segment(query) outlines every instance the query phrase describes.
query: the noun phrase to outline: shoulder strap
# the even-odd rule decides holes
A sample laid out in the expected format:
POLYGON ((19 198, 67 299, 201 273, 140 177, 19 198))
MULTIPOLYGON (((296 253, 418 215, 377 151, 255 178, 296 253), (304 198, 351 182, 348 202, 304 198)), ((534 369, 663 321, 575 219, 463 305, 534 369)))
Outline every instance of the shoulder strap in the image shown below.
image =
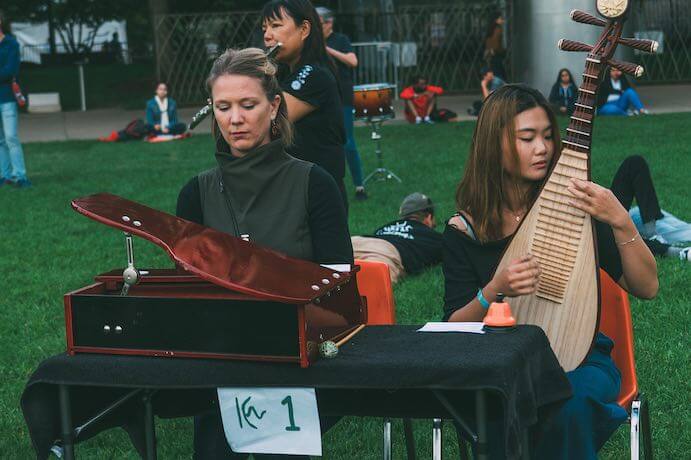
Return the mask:
POLYGON ((468 236, 473 240, 477 240, 477 238, 474 231, 472 226, 468 220, 460 213, 456 214, 466 226, 468 236))

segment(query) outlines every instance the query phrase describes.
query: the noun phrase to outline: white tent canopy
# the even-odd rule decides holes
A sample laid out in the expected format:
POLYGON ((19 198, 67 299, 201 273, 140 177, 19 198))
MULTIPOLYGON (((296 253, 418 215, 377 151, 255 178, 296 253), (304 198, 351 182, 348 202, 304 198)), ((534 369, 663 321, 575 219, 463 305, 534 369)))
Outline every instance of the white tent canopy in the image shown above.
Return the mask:
MULTIPOLYGON (((49 52, 49 30, 48 23, 12 22, 12 30, 20 45, 21 61, 41 64, 41 53, 45 53, 49 52)), ((127 50, 128 48, 126 30, 126 21, 110 21, 105 23, 98 28, 94 44, 92 51, 98 52, 102 50, 104 44, 111 40, 113 33, 118 33, 119 39, 123 53, 123 58, 127 63, 128 55, 127 50)), ((66 47, 59 33, 55 33, 56 52, 61 53, 66 53, 66 47)), ((83 36, 87 36, 93 30, 85 26, 82 32, 83 36)), ((73 36, 76 38, 78 34, 77 30, 73 30, 73 36)))

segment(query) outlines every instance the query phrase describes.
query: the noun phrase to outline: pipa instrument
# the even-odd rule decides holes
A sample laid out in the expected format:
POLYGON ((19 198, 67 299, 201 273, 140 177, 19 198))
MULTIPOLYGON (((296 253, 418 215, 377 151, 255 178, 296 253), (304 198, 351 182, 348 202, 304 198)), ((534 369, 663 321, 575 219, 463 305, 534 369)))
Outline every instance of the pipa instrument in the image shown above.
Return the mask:
POLYGON ((601 77, 610 65, 626 73, 639 76, 644 72, 641 66, 611 59, 618 44, 654 53, 658 45, 655 41, 620 38, 628 7, 628 0, 597 0, 596 5, 602 20, 582 11, 572 11, 571 18, 577 22, 602 27, 603 31, 594 46, 569 40, 560 40, 558 46, 562 51, 580 51, 588 53, 574 112, 570 118, 561 153, 554 160, 547 177, 536 199, 508 245, 497 268, 501 270, 518 257, 531 253, 540 262, 541 274, 536 291, 532 294, 518 297, 511 301, 518 323, 538 325, 543 328, 557 357, 565 371, 573 370, 582 363, 591 348, 597 329, 599 314, 599 285, 595 231, 591 216, 567 203, 573 197, 567 190, 571 177, 590 181, 590 168, 593 121, 596 109, 596 93, 601 77))

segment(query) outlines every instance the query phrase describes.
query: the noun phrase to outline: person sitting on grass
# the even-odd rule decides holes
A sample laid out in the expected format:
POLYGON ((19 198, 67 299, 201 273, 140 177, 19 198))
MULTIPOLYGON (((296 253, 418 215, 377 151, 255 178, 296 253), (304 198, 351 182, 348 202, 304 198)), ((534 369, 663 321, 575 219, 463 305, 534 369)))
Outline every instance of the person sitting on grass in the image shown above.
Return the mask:
POLYGON ((178 135, 183 134, 186 130, 186 125, 178 121, 177 110, 177 105, 174 99, 168 96, 168 87, 166 83, 161 82, 157 85, 155 97, 147 101, 146 110, 146 120, 147 124, 153 127, 152 134, 157 136, 160 135, 178 135))
POLYGON ((137 140, 143 139, 152 142, 167 141, 189 137, 186 124, 178 121, 177 110, 177 105, 174 99, 168 97, 168 88, 166 83, 160 82, 157 86, 155 96, 146 103, 146 120, 137 119, 132 121, 123 129, 119 131, 112 131, 109 136, 98 138, 102 142, 111 142, 137 140))
POLYGON ((431 116, 436 107, 437 96, 443 94, 443 89, 437 86, 429 85, 427 79, 422 76, 416 76, 413 80, 413 84, 405 88, 400 94, 401 99, 405 100, 405 116, 408 122, 418 124, 425 123, 430 124, 434 123, 431 116))
POLYGON ((381 261, 388 265, 392 283, 396 283, 398 279, 406 274, 413 274, 418 273, 427 267, 440 263, 442 256, 442 235, 434 230, 436 224, 434 214, 434 206, 430 198, 421 193, 417 192, 406 196, 401 205, 399 211, 400 218, 377 229, 372 236, 356 236, 351 238, 355 259, 381 261))
POLYGON ((668 213, 664 215, 659 203, 648 164, 641 155, 633 155, 626 158, 619 167, 614 177, 610 188, 625 209, 629 210, 635 197, 638 207, 630 213, 633 220, 643 240, 654 255, 665 257, 677 257, 683 261, 691 261, 691 246, 682 247, 691 241, 691 224, 683 222, 668 213), (661 234, 668 228, 668 235, 669 240, 661 234), (681 247, 672 243, 682 243, 681 247), (659 229, 657 224, 658 220, 660 224, 659 229))
POLYGON ((559 71, 557 79, 551 89, 549 97, 549 101, 553 106, 557 113, 570 116, 575 111, 575 105, 578 94, 578 88, 575 84, 570 70, 566 68, 563 68, 559 71))
POLYGON ((482 95, 482 101, 476 101, 473 103, 473 107, 468 109, 468 114, 474 116, 478 116, 484 101, 491 94, 498 89, 507 83, 500 77, 496 76, 492 68, 485 66, 480 70, 481 77, 480 84, 482 95))
POLYGON ((645 114, 649 113, 642 103, 638 94, 631 86, 627 79, 619 69, 612 67, 609 72, 610 78, 603 79, 597 92, 597 106, 599 115, 617 115, 621 116, 645 114))

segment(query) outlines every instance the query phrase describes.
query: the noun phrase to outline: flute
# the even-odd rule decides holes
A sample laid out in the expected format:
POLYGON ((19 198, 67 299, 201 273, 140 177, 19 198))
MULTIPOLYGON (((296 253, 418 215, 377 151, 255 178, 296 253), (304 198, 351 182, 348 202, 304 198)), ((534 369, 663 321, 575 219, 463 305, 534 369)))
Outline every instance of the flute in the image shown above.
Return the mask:
MULTIPOLYGON (((198 126, 212 111, 212 103, 210 99, 209 99, 207 104, 203 107, 193 116, 191 121, 188 126, 188 130, 192 130, 198 126)), ((267 57, 272 58, 274 57, 279 49, 283 45, 279 41, 278 43, 266 51, 267 57)))

